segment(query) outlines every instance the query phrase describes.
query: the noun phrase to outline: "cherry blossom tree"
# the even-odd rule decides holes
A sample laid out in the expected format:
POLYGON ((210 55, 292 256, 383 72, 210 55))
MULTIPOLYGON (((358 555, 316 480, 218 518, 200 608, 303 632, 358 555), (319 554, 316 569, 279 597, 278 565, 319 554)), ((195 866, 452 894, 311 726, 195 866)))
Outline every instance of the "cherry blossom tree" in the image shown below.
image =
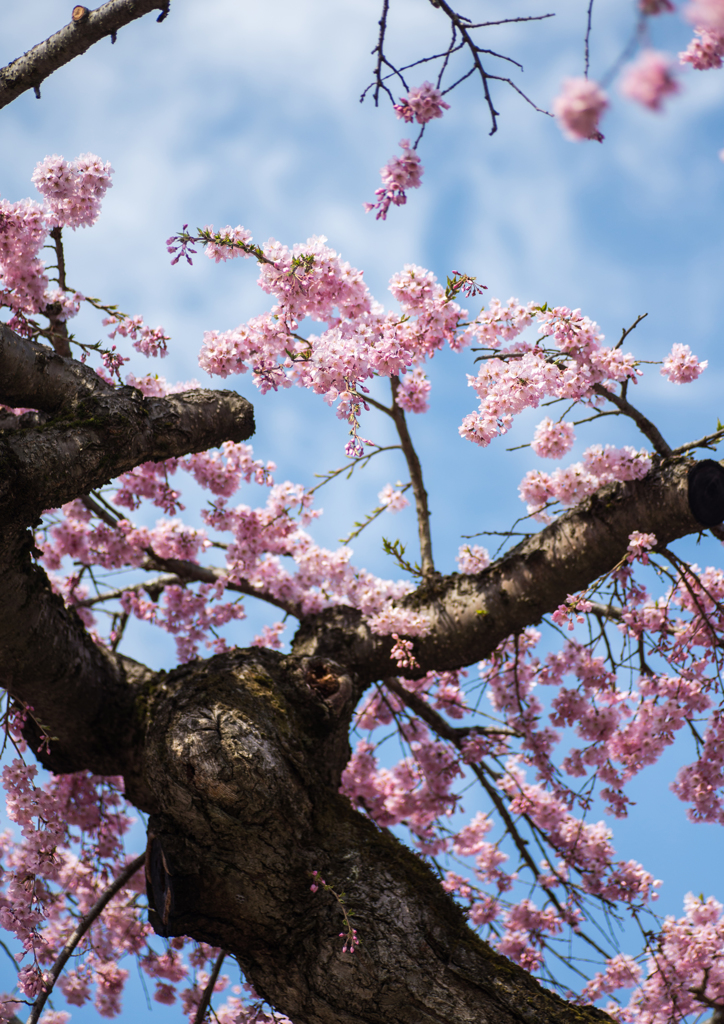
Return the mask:
MULTIPOLYGON (((320 396, 349 429, 342 464, 315 483, 277 480, 275 464, 255 457, 253 404, 235 391, 169 383, 152 367, 175 344, 164 329, 69 287, 64 239, 95 224, 114 172, 102 156, 48 157, 30 170, 35 199, 0 199, 0 463, 0 538, 6 794, 11 828, 0 839, 3 867, 0 915, 19 963, 17 988, 2 997, 2 1019, 65 1024, 53 997, 115 1017, 134 957, 163 1005, 178 1001, 191 1021, 253 1022, 586 1021, 613 1019, 649 1024, 724 1015, 724 915, 713 895, 688 896, 680 917, 656 917, 657 881, 643 864, 617 856, 612 829, 590 817, 597 800, 617 819, 633 813, 629 784, 682 734, 691 734, 691 756, 672 784, 693 820, 723 824, 724 740, 721 676, 724 572, 685 561, 675 543, 707 531, 724 540, 724 471, 713 455, 724 428, 674 449, 631 394, 644 372, 662 374, 673 394, 707 369, 686 343, 676 343, 653 371, 637 356, 633 323, 612 344, 580 309, 486 297, 483 284, 453 268, 444 284, 425 268, 408 264, 390 280, 390 309, 372 297, 362 276, 321 238, 259 244, 245 226, 182 228, 166 242, 171 261, 255 261, 269 308, 233 330, 206 332, 198 364, 211 377, 241 376, 262 394, 300 387, 320 396), (456 569, 436 563, 424 463, 410 418, 429 412, 431 363, 444 350, 455 352, 472 391, 458 434, 479 449, 496 443, 528 409, 546 409, 528 442, 535 457, 563 461, 562 469, 531 469, 520 482, 521 515, 493 554, 473 537, 460 547, 456 569), (314 537, 322 486, 357 473, 392 449, 405 479, 387 482, 341 546, 324 548, 314 537), (355 564, 349 543, 374 522, 413 505, 419 549, 384 541, 400 579, 384 579, 355 564), (152 624, 175 638, 178 664, 160 672, 141 663, 125 638, 132 619, 152 624), (69 325, 82 307, 93 308, 106 330, 102 343, 74 336, 69 325), (641 930, 637 948, 618 948, 601 923, 624 916, 641 930), (631 443, 618 448, 605 440, 610 415, 628 422, 631 443), (578 431, 602 431, 577 462, 567 461, 578 431), (269 609, 264 629, 244 633, 249 603, 269 609), (146 851, 132 850, 128 832, 139 813, 146 827, 146 851), (465 818, 463 790, 473 784, 487 808, 465 818), (380 417, 392 425, 394 446, 374 440, 380 417), (401 743, 401 759, 384 760, 390 733, 401 743), (205 502, 196 518, 180 516, 198 493, 205 502)), ((444 75, 460 51, 472 61, 496 128, 492 83, 513 83, 486 70, 471 20, 436 0, 453 33, 437 81, 409 87, 384 51, 388 0, 384 0, 373 89, 382 94, 401 80, 405 95, 390 95, 398 118, 424 127, 449 110, 444 75)), ((96 11, 75 7, 70 25, 8 67, 0 78, 0 101, 9 102, 100 39, 153 10, 166 18, 169 2, 111 0, 96 11)), ((597 141, 608 100, 601 85, 586 78, 565 82, 554 112, 570 137, 597 141)), ((656 111, 678 86, 670 61, 645 48, 625 74, 622 92, 656 111)), ((370 208, 382 218, 422 181, 417 144, 404 139, 370 208)), ((721 3, 697 1, 689 15, 698 35, 681 59, 701 70, 722 64, 721 3)), ((640 22, 667 12, 669 3, 645 3, 640 22)))

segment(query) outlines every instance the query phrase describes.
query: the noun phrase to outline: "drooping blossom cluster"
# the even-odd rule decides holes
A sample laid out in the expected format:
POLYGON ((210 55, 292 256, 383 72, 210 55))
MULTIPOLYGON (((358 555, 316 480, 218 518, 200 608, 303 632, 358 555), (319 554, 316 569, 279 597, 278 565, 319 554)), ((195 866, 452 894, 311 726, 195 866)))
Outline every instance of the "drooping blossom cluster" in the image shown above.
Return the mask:
MULTIPOLYGON (((724 1001, 724 920, 722 904, 712 897, 705 898, 688 893, 684 901, 685 914, 682 918, 666 917, 657 944, 650 948, 647 964, 647 976, 633 994, 628 1005, 623 1010, 615 1009, 618 1020, 640 1024, 666 1024, 673 1019, 685 1019, 688 1015, 700 1014, 703 1007, 722 1006, 724 1001)), ((636 978, 636 964, 629 969, 622 962, 620 973, 609 967, 600 991, 613 991, 617 980, 621 982, 620 987, 631 987, 631 978, 636 978)))
POLYGON ((431 389, 431 385, 422 368, 418 366, 409 373, 402 376, 396 397, 398 403, 406 412, 423 413, 429 411, 428 396, 431 389))
POLYGON ((684 64, 690 64, 694 69, 705 70, 721 68, 724 58, 724 32, 716 32, 703 28, 696 28, 694 37, 688 45, 686 50, 679 54, 680 62, 684 64))
POLYGON ((366 211, 377 210, 376 219, 385 220, 391 205, 399 206, 407 204, 407 189, 419 188, 422 182, 423 167, 414 148, 410 148, 410 140, 402 139, 399 144, 403 155, 394 157, 381 169, 382 186, 375 190, 377 202, 364 204, 366 211))
MULTIPOLYGON (((531 306, 517 314, 514 325, 506 318, 503 322, 503 332, 498 332, 496 322, 483 313, 466 329, 469 337, 482 340, 486 350, 480 370, 475 377, 468 375, 468 382, 480 399, 479 410, 464 417, 460 432, 462 436, 484 447, 495 437, 508 432, 515 416, 528 408, 537 408, 544 399, 559 398, 593 403, 602 401, 595 388, 610 388, 616 383, 636 379, 638 373, 633 356, 602 345, 603 337, 596 324, 576 310, 565 307, 547 308, 531 306), (533 320, 534 313, 542 339, 551 339, 554 348, 521 340, 507 347, 500 347, 501 340, 508 340, 525 329, 533 320)), ((511 300, 509 308, 519 308, 516 300, 511 300)))
POLYGON ((565 422, 554 422, 547 416, 537 427, 534 436, 531 447, 538 456, 545 458, 560 458, 570 450, 575 440, 574 424, 565 422))
MULTIPOLYGON (((0 198, 0 308, 6 307, 14 313, 8 325, 23 335, 34 333, 37 327, 27 319, 41 314, 63 324, 77 315, 83 302, 97 304, 80 293, 67 289, 61 279, 62 287, 51 287, 46 264, 39 256, 44 248, 56 248, 56 271, 60 274, 59 266, 62 229, 92 226, 99 217, 103 197, 112 184, 113 168, 89 152, 70 162, 57 155, 47 157, 36 166, 31 179, 45 200, 42 205, 28 199, 13 203, 0 198)), ((144 325, 141 317, 131 317, 115 312, 104 322, 113 326, 111 339, 118 333, 132 338, 137 351, 152 356, 165 354, 168 338, 161 327, 152 330, 144 325)), ((89 348, 100 349, 102 364, 111 375, 120 378, 119 371, 126 359, 112 349, 105 350, 96 345, 89 348)))
POLYGON ((655 111, 661 110, 664 98, 679 91, 679 84, 673 74, 671 61, 665 54, 652 50, 645 50, 625 71, 619 87, 623 95, 655 111))
MULTIPOLYGON (((124 851, 124 840, 133 822, 122 792, 123 780, 81 773, 38 779, 38 769, 17 756, 3 768, 2 781, 6 794, 8 817, 20 834, 18 839, 7 830, 0 839, 4 871, 0 883, 0 923, 20 943, 17 995, 0 995, 0 1019, 7 1021, 22 1008, 21 1000, 33 1001, 50 981, 49 970, 80 922, 131 860, 124 851)), ((179 1000, 192 1021, 220 950, 177 937, 159 950, 146 917, 142 863, 80 940, 75 955, 60 976, 57 984, 69 1007, 81 1007, 92 1001, 101 1017, 118 1017, 129 970, 119 962, 128 957, 154 984, 153 999, 168 1006, 179 1000)), ((216 1008, 219 1019, 227 1024, 265 1024, 286 1019, 266 1014, 251 986, 245 986, 245 998, 240 1000, 241 989, 236 985, 226 1003, 216 1008)), ((10 733, 19 751, 25 747, 19 730, 30 711, 18 708, 9 722, 10 733)), ((65 1024, 71 1016, 67 1012, 45 1010, 43 1024, 65 1024)), ((215 992, 229 989, 229 976, 220 975, 215 992)))
POLYGON ((148 357, 162 357, 168 354, 167 344, 170 340, 161 326, 153 329, 144 324, 142 316, 138 315, 132 317, 115 314, 103 320, 104 326, 110 326, 109 336, 112 340, 118 335, 132 339, 133 349, 148 357))
POLYGON ((441 91, 429 82, 424 82, 422 86, 412 88, 405 98, 401 98, 399 104, 394 105, 394 109, 398 118, 408 123, 415 121, 420 124, 424 124, 432 120, 443 116, 443 111, 450 108, 448 103, 443 100, 441 91))
POLYGON ((599 121, 608 106, 608 100, 604 91, 594 82, 585 78, 568 78, 563 83, 561 92, 553 102, 553 113, 558 119, 564 134, 573 141, 593 140, 602 141, 603 137, 599 130, 599 121))

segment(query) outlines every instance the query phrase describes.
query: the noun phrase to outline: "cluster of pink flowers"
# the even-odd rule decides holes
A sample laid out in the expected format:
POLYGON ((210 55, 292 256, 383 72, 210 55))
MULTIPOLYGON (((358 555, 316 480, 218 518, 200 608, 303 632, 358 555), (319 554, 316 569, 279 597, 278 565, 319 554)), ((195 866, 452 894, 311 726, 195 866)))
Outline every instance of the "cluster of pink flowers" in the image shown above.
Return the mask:
POLYGON ((689 63, 695 70, 706 70, 716 68, 721 68, 724 58, 724 32, 717 32, 704 28, 696 28, 694 37, 688 45, 686 50, 679 54, 680 62, 684 64, 689 63))
POLYGON ((671 61, 666 55, 653 50, 645 50, 634 63, 628 66, 621 81, 620 88, 624 96, 656 111, 661 110, 663 99, 668 95, 678 92, 680 87, 673 74, 671 61))
POLYGON ((602 141, 603 139, 598 127, 600 119, 608 106, 608 100, 604 91, 594 82, 585 78, 568 78, 563 82, 562 91, 553 103, 553 112, 558 119, 565 135, 573 141, 591 140, 602 141))
MULTIPOLYGON (((552 340, 555 347, 549 350, 539 343, 517 342, 484 359, 476 377, 468 376, 468 382, 480 399, 479 411, 465 416, 459 434, 485 447, 493 438, 507 432, 512 425, 514 416, 529 408, 535 408, 545 399, 553 397, 579 401, 596 401, 594 388, 599 385, 609 387, 618 382, 636 379, 638 373, 633 356, 600 344, 603 339, 596 324, 576 310, 565 307, 535 310, 539 334, 552 340)), ((528 325, 534 310, 530 308, 517 318, 520 329, 528 325)), ((483 331, 487 334, 496 328, 494 324, 483 322, 483 331)), ((474 321, 467 333, 475 335, 478 326, 474 321)), ((486 343, 488 348, 499 348, 497 344, 486 343)), ((511 333, 508 322, 504 321, 506 332, 511 333)))
POLYGON ((460 547, 457 559, 459 571, 464 574, 474 574, 483 571, 490 563, 490 557, 487 549, 479 545, 464 545, 460 547))
POLYGON ((429 410, 428 399, 431 388, 430 382, 421 367, 415 367, 411 372, 402 376, 397 393, 397 402, 405 411, 415 413, 423 413, 429 410))
MULTIPOLYGON (((705 899, 689 893, 684 900, 685 915, 678 919, 667 915, 656 945, 651 944, 647 966, 647 976, 633 994, 627 1007, 616 1012, 617 1019, 642 1024, 666 1024, 673 1019, 683 1020, 690 1014, 700 1014, 703 1008, 724 1005, 724 920, 721 903, 711 897, 705 899)), ((637 976, 634 964, 628 971, 622 962, 618 976, 622 987, 631 987, 630 978, 637 976)), ((617 980, 607 972, 610 982, 617 980)))
POLYGON ((110 186, 113 170, 109 163, 104 163, 95 155, 87 153, 70 162, 57 155, 47 157, 37 165, 31 179, 45 199, 49 209, 49 221, 54 226, 77 228, 94 224, 100 213, 101 200, 110 186))
POLYGON ((687 344, 674 343, 672 350, 665 360, 660 373, 673 383, 679 384, 688 383, 697 379, 708 365, 708 361, 699 361, 687 344))
POLYGON ((411 89, 406 97, 400 99, 400 103, 394 106, 397 117, 408 123, 416 121, 420 124, 424 124, 432 120, 443 116, 443 111, 449 109, 449 104, 442 99, 442 93, 429 82, 424 82, 422 86, 411 89))
POLYGON ((144 324, 142 316, 138 315, 132 317, 116 314, 103 320, 103 324, 112 328, 108 335, 112 340, 118 335, 131 338, 134 349, 147 357, 165 357, 168 353, 167 344, 170 340, 161 326, 153 329, 144 324))
MULTIPOLYGON (((39 784, 37 769, 17 757, 2 770, 9 817, 22 834, 16 841, 7 830, 0 838, 0 848, 4 869, 0 886, 0 924, 18 939, 23 949, 16 960, 30 959, 18 972, 19 996, 0 995, 0 1020, 8 1022, 19 1009, 22 1000, 34 1000, 50 979, 49 970, 78 925, 79 917, 88 913, 109 885, 130 863, 122 844, 133 822, 122 794, 123 779, 93 777, 85 773, 52 777, 39 784)), ((193 1021, 219 949, 174 937, 162 952, 154 948, 152 927, 147 923, 141 895, 146 890, 142 866, 114 897, 77 946, 78 954, 59 977, 58 986, 69 1005, 83 1007, 91 998, 101 1017, 118 1017, 129 971, 118 963, 124 957, 134 958, 141 971, 154 982, 153 998, 161 1004, 174 1004, 180 994, 183 1009, 193 1021)), ((247 985, 247 1000, 240 1000, 238 986, 225 1005, 215 1008, 220 1020, 229 1024, 266 1024, 285 1019, 263 1013, 258 995, 247 985)), ((45 1010, 42 1024, 66 1024, 70 1017, 68 1012, 45 1010)), ((10 733, 19 749, 25 747, 19 732, 25 711, 10 721, 10 733)), ((215 991, 222 992, 229 987, 229 976, 220 975, 215 991)))
POLYGON ((38 256, 46 241, 49 229, 44 208, 29 199, 13 203, 2 198, 0 205, 0 280, 2 287, 0 302, 15 312, 37 313, 47 305, 46 297, 48 282, 44 265, 38 256))
POLYGON ((390 511, 395 513, 409 506, 409 502, 402 491, 399 488, 399 483, 396 489, 389 483, 378 493, 378 499, 381 505, 385 507, 390 511))
POLYGON ((557 502, 566 507, 572 507, 605 484, 610 482, 640 479, 647 475, 651 465, 651 455, 643 449, 637 451, 629 445, 619 449, 609 445, 593 445, 585 451, 583 460, 549 474, 538 470, 529 471, 522 480, 519 489, 521 500, 527 503, 527 511, 531 515, 546 522, 544 511, 546 505, 557 502))
POLYGON ((564 422, 554 422, 548 416, 537 426, 531 447, 538 456, 545 458, 560 458, 570 450, 575 440, 575 433, 573 424, 564 422))
POLYGON ((657 544, 657 539, 655 535, 642 533, 638 531, 635 531, 630 534, 627 552, 627 560, 630 562, 639 561, 644 565, 649 564, 648 552, 652 550, 657 544))
POLYGON ((376 219, 386 220, 390 205, 403 206, 407 201, 406 190, 421 187, 423 168, 417 153, 410 146, 409 140, 403 139, 399 144, 403 152, 401 156, 393 157, 381 170, 382 187, 374 191, 378 199, 374 204, 364 203, 366 211, 377 210, 376 219))

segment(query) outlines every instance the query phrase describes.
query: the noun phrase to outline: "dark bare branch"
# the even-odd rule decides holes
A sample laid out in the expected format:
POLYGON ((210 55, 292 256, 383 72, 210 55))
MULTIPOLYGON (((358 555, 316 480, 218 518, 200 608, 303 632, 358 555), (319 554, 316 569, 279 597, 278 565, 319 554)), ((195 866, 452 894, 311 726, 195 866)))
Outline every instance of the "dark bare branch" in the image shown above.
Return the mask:
POLYGON ((28 89, 33 89, 39 98, 41 83, 53 73, 76 57, 84 53, 95 43, 108 36, 114 41, 118 29, 154 10, 161 11, 158 21, 163 20, 168 13, 170 0, 110 0, 97 9, 88 12, 87 16, 72 21, 59 31, 0 70, 0 107, 6 106, 28 89))

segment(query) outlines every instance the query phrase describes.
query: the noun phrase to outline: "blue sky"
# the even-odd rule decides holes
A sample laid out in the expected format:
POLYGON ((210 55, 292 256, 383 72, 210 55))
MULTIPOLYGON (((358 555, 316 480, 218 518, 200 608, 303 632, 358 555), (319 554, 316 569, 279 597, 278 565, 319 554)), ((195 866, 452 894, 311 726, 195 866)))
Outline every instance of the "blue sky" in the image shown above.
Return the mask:
MULTIPOLYGON (((193 268, 171 265, 164 240, 183 225, 244 224, 261 243, 271 236, 289 244, 319 233, 353 265, 363 268, 372 293, 386 303, 388 278, 408 262, 428 267, 442 279, 454 268, 478 276, 492 295, 581 307, 613 339, 642 312, 650 313, 630 342, 640 358, 662 359, 675 341, 686 342, 710 367, 694 386, 672 387, 651 366, 634 396, 673 446, 706 434, 724 417, 722 338, 724 175, 724 71, 682 73, 682 90, 659 116, 619 99, 614 82, 601 145, 566 141, 551 118, 536 113, 504 86, 499 88, 500 129, 492 139, 479 87, 471 81, 448 97, 450 112, 430 125, 419 151, 425 168, 423 187, 382 223, 362 210, 379 183, 379 170, 409 131, 386 106, 357 102, 371 75, 379 11, 371 0, 273 0, 174 0, 162 26, 149 16, 122 30, 114 47, 106 40, 44 83, 40 102, 30 92, 0 112, 0 196, 13 200, 35 193, 28 181, 36 163, 50 152, 72 158, 88 150, 111 162, 116 174, 99 223, 67 240, 68 276, 73 287, 165 327, 173 339, 169 359, 149 367, 170 379, 205 379, 195 362, 204 329, 230 329, 269 306, 250 261, 218 266, 199 256, 193 268)), ((516 487, 526 470, 542 465, 529 450, 505 452, 529 440, 541 413, 524 416, 515 430, 483 451, 458 438, 457 425, 475 403, 464 374, 472 371, 472 356, 447 354, 432 363, 431 413, 411 423, 432 503, 435 553, 441 570, 451 571, 462 534, 505 528, 522 510, 516 487)), ((676 914, 687 889, 716 893, 722 844, 712 827, 688 826, 683 807, 667 790, 679 754, 640 780, 640 813, 615 831, 623 857, 636 856, 666 881, 661 904, 676 914)), ((580 0, 521 0, 514 10, 500 0, 469 0, 465 11, 488 18, 557 12, 548 22, 491 29, 490 43, 525 65, 516 81, 541 106, 549 109, 563 77, 582 73, 586 4, 580 0)), ((278 477, 313 483, 313 474, 344 464, 345 426, 314 396, 289 391, 260 399, 247 376, 209 383, 237 389, 256 404, 256 455, 278 463, 278 477)), ((376 502, 381 485, 405 476, 403 466, 380 460, 357 480, 321 492, 325 514, 315 535, 330 547, 376 502)), ((61 26, 71 10, 66 0, 26 0, 2 12, 0 63, 4 64, 61 26)), ((439 47, 439 13, 415 0, 393 0, 390 50, 404 62, 439 47)), ((594 6, 591 75, 599 79, 615 63, 636 22, 630 2, 594 6)), ((359 538, 354 561, 384 575, 397 575, 379 547, 381 533, 414 543, 414 523, 405 512, 359 538)), ((173 665, 173 644, 138 628, 132 635, 134 657, 155 665, 173 665)), ((671 15, 651 25, 653 45, 676 54, 692 33, 671 15)), ((579 437, 578 450, 596 441, 641 445, 644 441, 612 419, 579 437)), ((103 336, 98 318, 84 314, 75 324, 87 341, 103 336)), ((709 538, 696 553, 697 562, 719 564, 720 545, 709 538)), ((363 433, 385 443, 387 427, 372 417, 363 433)), ((410 84, 420 84, 430 73, 411 72, 410 84)))

